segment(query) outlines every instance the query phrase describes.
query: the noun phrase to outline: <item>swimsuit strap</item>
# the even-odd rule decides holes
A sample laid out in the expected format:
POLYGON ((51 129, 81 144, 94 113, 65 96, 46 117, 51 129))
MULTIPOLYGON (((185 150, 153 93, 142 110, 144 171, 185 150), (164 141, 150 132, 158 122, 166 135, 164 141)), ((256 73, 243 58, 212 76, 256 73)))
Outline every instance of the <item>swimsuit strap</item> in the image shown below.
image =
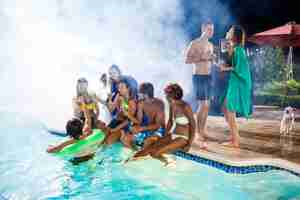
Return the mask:
POLYGON ((184 116, 179 116, 181 117, 175 117, 175 122, 181 125, 185 125, 189 124, 189 122, 188 118, 184 116))

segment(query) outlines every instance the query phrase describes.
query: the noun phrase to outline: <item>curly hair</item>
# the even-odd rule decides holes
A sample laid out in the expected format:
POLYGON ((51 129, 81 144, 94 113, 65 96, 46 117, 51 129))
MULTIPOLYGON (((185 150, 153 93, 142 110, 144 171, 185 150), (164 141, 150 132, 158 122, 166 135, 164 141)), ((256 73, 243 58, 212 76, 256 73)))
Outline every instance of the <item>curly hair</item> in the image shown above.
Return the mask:
POLYGON ((123 78, 121 79, 119 84, 121 83, 125 84, 129 91, 130 100, 131 99, 137 99, 138 89, 131 81, 125 78, 123 78))
POLYGON ((165 88, 164 90, 165 94, 173 99, 177 100, 181 100, 183 96, 183 90, 180 85, 179 85, 176 83, 171 83, 173 84, 168 84, 165 88))
POLYGON ((144 94, 148 95, 149 98, 153 98, 154 96, 154 88, 153 84, 149 82, 144 82, 146 83, 143 83, 140 85, 139 92, 144 94))
POLYGON ((82 121, 76 118, 73 119, 68 121, 66 125, 66 129, 67 135, 68 135, 73 138, 77 140, 78 140, 83 133, 82 130, 83 129, 83 125, 82 121))

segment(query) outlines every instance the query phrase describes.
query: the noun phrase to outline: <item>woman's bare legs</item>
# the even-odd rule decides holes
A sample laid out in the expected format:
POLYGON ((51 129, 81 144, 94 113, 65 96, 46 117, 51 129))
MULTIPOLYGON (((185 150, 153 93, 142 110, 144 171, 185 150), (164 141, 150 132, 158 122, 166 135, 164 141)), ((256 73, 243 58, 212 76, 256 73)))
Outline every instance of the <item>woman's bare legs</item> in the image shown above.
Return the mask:
POLYGON ((119 140, 120 140, 122 134, 122 130, 120 130, 118 131, 110 132, 106 135, 104 140, 103 140, 102 144, 106 145, 110 145, 118 141, 119 140))
POLYGON ((224 106, 223 105, 222 110, 224 114, 225 121, 228 123, 229 119, 228 115, 228 111, 226 107, 224 106))
POLYGON ((150 140, 146 141, 145 140, 146 145, 144 144, 143 148, 139 151, 132 157, 135 159, 137 159, 141 157, 144 157, 151 154, 154 151, 163 146, 167 144, 171 141, 171 139, 170 135, 169 135, 162 138, 160 138, 155 142, 153 142, 152 138, 151 141, 152 142, 150 145, 150 140))
MULTIPOLYGON (((229 124, 229 120, 228 111, 226 107, 224 106, 223 105, 222 110, 224 114, 224 117, 227 124, 229 124)), ((228 140, 232 140, 232 134, 230 129, 230 134, 228 140)), ((226 103, 226 100, 225 101, 226 103)))
POLYGON ((151 155, 153 157, 160 160, 166 164, 168 164, 168 160, 163 156, 163 154, 167 154, 183 148, 184 147, 188 144, 188 141, 186 139, 182 138, 174 138, 176 139, 172 140, 167 144, 159 148, 155 151, 152 152, 151 155))
POLYGON ((130 134, 131 133, 126 133, 123 131, 121 135, 121 138, 120 139, 124 146, 131 149, 136 150, 136 148, 135 148, 133 143, 134 141, 134 135, 130 134))
POLYGON ((238 128, 236 120, 236 113, 234 112, 229 111, 226 107, 226 98, 224 103, 223 110, 225 119, 229 126, 231 135, 230 137, 230 141, 222 144, 232 146, 238 148, 239 148, 240 144, 240 140, 238 128))

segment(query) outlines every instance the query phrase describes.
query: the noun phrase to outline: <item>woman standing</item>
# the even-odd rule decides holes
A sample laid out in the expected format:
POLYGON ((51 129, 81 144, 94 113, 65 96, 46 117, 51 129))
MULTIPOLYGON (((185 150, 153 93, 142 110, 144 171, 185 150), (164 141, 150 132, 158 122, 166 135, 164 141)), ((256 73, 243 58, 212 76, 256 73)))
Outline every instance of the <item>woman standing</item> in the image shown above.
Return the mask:
POLYGON ((231 43, 232 49, 229 48, 229 52, 232 56, 232 66, 220 65, 221 71, 230 71, 230 75, 227 89, 224 94, 221 100, 225 117, 230 129, 231 135, 230 141, 223 144, 234 147, 239 148, 240 144, 239 134, 236 119, 236 113, 247 118, 249 117, 251 108, 251 78, 249 64, 248 59, 246 55, 245 49, 243 48, 245 40, 245 33, 243 29, 239 26, 232 26, 228 32, 226 37, 228 38, 231 43))

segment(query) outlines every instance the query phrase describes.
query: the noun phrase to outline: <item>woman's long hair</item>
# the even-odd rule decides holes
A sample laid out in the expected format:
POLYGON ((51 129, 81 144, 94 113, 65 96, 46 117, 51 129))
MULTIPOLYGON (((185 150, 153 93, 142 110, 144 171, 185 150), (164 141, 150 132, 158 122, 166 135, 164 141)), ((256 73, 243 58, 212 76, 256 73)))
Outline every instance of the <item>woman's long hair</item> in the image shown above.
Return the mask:
POLYGON ((233 27, 232 25, 233 31, 233 35, 235 39, 235 42, 240 45, 243 46, 245 45, 246 34, 244 29, 239 25, 234 25, 233 27))
POLYGON ((129 98, 132 99, 136 100, 137 98, 138 90, 139 89, 135 87, 134 84, 131 83, 128 79, 124 78, 123 77, 120 81, 120 83, 121 83, 125 84, 129 91, 129 98))

